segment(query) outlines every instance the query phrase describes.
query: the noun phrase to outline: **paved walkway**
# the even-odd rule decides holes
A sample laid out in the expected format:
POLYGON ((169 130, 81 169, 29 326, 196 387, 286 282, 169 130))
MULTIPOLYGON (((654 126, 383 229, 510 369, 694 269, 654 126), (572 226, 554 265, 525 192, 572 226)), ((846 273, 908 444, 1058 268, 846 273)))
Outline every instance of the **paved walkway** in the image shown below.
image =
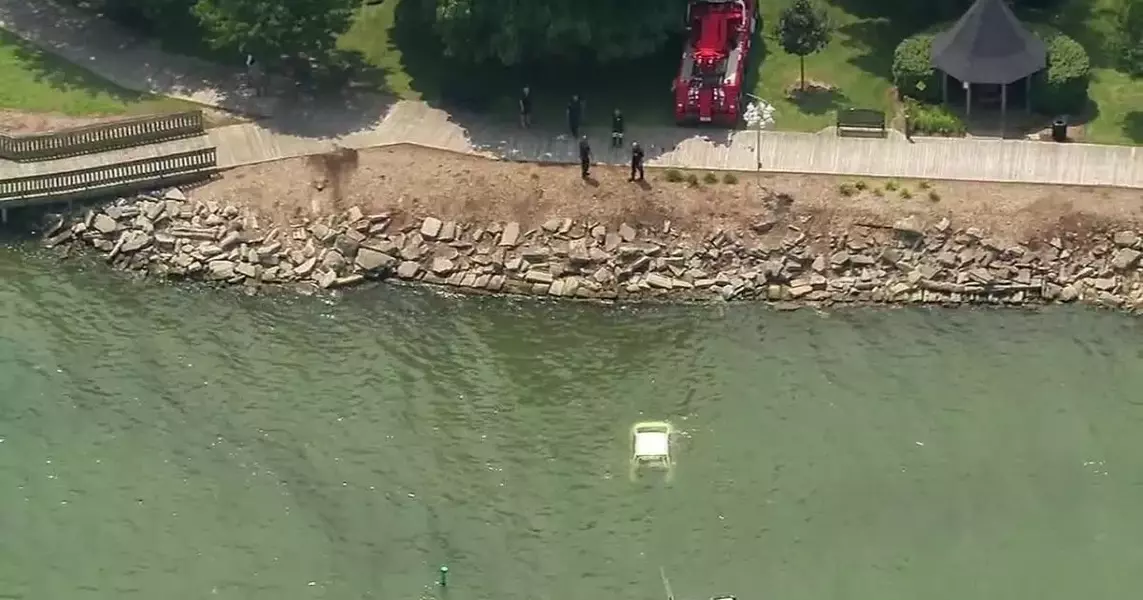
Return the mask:
MULTIPOLYGON (((550 131, 522 131, 473 116, 449 114, 420 102, 396 101, 371 93, 317 102, 258 99, 242 92, 242 71, 162 52, 154 43, 142 41, 105 20, 90 18, 50 0, 0 0, 0 26, 123 87, 176 97, 216 107, 266 117, 258 121, 210 130, 208 138, 218 148, 220 165, 228 167, 324 152, 339 146, 361 148, 412 143, 508 159, 574 162, 574 141, 550 131)), ((1143 188, 1143 151, 1136 147, 1065 144, 1016 140, 917 138, 911 143, 894 134, 890 139, 840 138, 830 133, 814 134, 787 132, 703 131, 667 127, 629 131, 628 139, 639 139, 648 150, 649 165, 702 169, 722 169, 841 174, 860 176, 1122 186, 1143 188)), ((606 149, 607 131, 588 129, 596 143, 597 158, 606 162, 623 162, 623 152, 606 149)))

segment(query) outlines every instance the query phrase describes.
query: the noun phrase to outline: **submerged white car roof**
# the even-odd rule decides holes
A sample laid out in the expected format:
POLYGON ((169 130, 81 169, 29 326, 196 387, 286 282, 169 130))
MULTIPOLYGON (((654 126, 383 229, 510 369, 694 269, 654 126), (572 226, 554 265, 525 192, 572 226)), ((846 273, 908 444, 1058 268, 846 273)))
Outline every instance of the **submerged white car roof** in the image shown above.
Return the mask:
POLYGON ((669 437, 666 432, 652 431, 643 431, 635 433, 635 455, 639 457, 650 457, 667 456, 669 453, 669 437))

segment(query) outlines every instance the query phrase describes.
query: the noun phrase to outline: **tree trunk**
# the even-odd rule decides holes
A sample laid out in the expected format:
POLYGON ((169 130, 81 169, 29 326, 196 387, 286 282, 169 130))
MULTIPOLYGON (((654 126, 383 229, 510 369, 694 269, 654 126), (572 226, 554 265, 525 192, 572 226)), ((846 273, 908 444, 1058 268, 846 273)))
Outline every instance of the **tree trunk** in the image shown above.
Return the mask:
POLYGON ((804 56, 799 56, 800 64, 800 87, 802 92, 806 91, 805 90, 805 77, 804 56))

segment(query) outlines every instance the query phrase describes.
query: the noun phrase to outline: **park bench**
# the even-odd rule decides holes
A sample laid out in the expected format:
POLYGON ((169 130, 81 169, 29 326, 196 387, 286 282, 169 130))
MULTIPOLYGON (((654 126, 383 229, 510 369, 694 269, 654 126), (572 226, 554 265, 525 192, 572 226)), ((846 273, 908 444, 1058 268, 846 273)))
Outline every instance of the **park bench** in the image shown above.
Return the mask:
POLYGON ((850 133, 869 135, 886 136, 886 117, 884 112, 872 109, 852 108, 846 108, 837 110, 837 127, 838 135, 844 135, 850 133))

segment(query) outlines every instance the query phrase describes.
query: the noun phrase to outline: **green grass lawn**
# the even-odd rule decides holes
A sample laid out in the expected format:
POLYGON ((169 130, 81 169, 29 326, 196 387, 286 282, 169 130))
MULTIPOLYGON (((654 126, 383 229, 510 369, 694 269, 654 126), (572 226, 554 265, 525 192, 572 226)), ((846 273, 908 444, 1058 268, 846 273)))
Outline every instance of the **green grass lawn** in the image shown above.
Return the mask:
POLYGON ((1106 46, 1106 40, 1111 39, 1114 28, 1113 0, 1068 0, 1062 9, 1050 18, 1051 23, 1081 43, 1089 54, 1093 68, 1093 76, 1089 94, 1092 101, 1091 114, 1085 115, 1085 141, 1100 143, 1134 145, 1143 144, 1143 78, 1133 78, 1117 68, 1115 50, 1106 46))
POLYGON ((0 30, 0 109, 44 113, 56 113, 72 116, 132 115, 183 110, 192 105, 181 101, 135 93, 118 87, 72 64, 42 52, 8 32, 0 30))
POLYGON ((800 81, 799 57, 783 52, 774 33, 780 13, 792 0, 768 0, 759 4, 764 26, 761 41, 765 48, 753 92, 775 106, 775 126, 781 130, 817 131, 834 124, 836 108, 843 107, 870 108, 891 111, 890 76, 893 52, 898 42, 913 33, 912 27, 882 18, 861 16, 848 13, 839 3, 823 3, 834 31, 830 42, 825 49, 805 59, 806 80, 824 83, 829 89, 790 96, 789 89, 800 81))

